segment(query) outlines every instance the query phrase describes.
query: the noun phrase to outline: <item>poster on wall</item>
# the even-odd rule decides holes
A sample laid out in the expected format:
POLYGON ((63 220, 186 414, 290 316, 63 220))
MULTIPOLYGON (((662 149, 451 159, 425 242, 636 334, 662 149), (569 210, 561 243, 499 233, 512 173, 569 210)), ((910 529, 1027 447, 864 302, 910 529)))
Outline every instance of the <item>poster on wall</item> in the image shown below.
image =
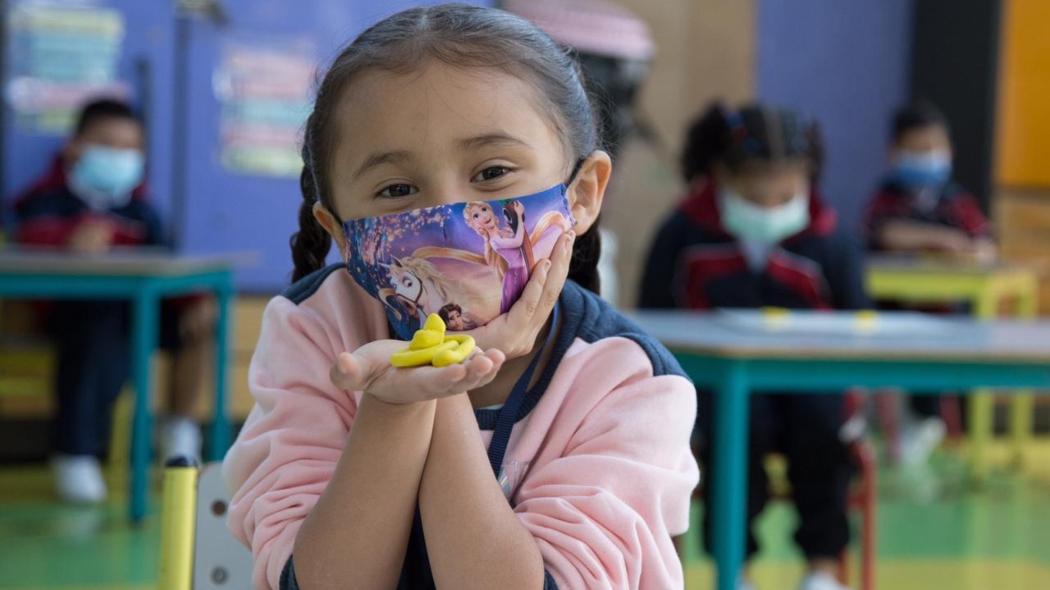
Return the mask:
POLYGON ((226 41, 214 79, 215 94, 221 105, 220 130, 221 162, 226 169, 243 174, 284 177, 298 177, 303 165, 300 153, 301 130, 310 110, 316 67, 316 52, 309 39, 239 39, 226 41))
POLYGON ((14 5, 9 14, 7 31, 9 74, 4 92, 18 127, 32 133, 63 135, 70 130, 79 107, 89 99, 99 96, 127 97, 128 85, 118 78, 117 70, 126 30, 123 14, 101 2, 89 0, 25 0, 14 5))

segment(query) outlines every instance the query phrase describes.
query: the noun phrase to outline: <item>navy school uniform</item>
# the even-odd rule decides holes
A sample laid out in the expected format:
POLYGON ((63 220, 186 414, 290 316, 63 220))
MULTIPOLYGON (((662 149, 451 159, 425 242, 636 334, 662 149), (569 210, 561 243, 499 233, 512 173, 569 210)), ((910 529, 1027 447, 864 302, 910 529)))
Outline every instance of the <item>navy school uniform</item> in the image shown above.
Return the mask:
MULTIPOLYGON (((886 179, 870 199, 864 217, 864 227, 867 238, 867 247, 870 252, 879 253, 887 251, 877 237, 885 224, 894 221, 907 221, 929 224, 962 231, 972 239, 988 239, 992 237, 991 225, 982 211, 976 198, 955 182, 948 182, 937 190, 915 191, 892 179, 886 179)), ((940 396, 910 396, 909 403, 912 410, 921 417, 940 417, 940 396)), ((968 311, 966 305, 936 305, 911 308, 930 313, 964 313, 968 311)), ((902 309, 901 305, 894 302, 880 302, 880 309, 902 309)))
MULTIPOLYGON (((57 452, 68 455, 105 455, 111 425, 112 405, 129 375, 129 311, 127 302, 99 300, 64 300, 39 306, 45 325, 56 346, 57 360, 54 386, 57 402, 54 445, 57 452)), ((162 246, 162 227, 155 211, 145 198, 144 189, 140 186, 127 204, 107 211, 93 211, 69 189, 61 158, 56 157, 49 171, 14 202, 15 241, 24 245, 38 247, 64 247, 79 224, 88 219, 103 219, 113 226, 113 243, 120 246, 162 246)), ((161 311, 161 345, 168 349, 178 347, 177 322, 179 309, 195 297, 191 296, 166 301, 161 311)))
POLYGON ((963 231, 972 239, 991 238, 991 227, 976 198, 954 182, 948 182, 938 189, 930 191, 914 191, 891 179, 884 182, 870 200, 865 215, 865 226, 869 251, 877 252, 886 250, 877 238, 879 232, 886 223, 897 220, 925 223, 963 231))
MULTIPOLYGON (((767 252, 764 263, 750 264, 746 248, 721 226, 714 183, 703 183, 672 212, 658 231, 648 257, 640 292, 639 307, 690 309, 783 307, 793 309, 860 309, 868 306, 862 282, 863 262, 855 240, 838 230, 836 217, 815 192, 810 196, 810 226, 776 245, 767 252)), ((838 434, 845 417, 841 395, 774 394, 751 396, 750 419, 747 556, 752 556, 758 549, 752 523, 770 498, 763 458, 773 450, 786 454, 793 499, 801 520, 794 539, 808 558, 836 558, 847 545, 849 536, 846 506, 852 467, 847 447, 838 434)), ((708 438, 711 431, 712 395, 701 393, 698 426, 701 460, 709 466, 711 450, 708 438)), ((710 548, 710 519, 705 518, 703 533, 706 545, 710 548)), ((705 503, 710 500, 711 486, 704 486, 705 503)))

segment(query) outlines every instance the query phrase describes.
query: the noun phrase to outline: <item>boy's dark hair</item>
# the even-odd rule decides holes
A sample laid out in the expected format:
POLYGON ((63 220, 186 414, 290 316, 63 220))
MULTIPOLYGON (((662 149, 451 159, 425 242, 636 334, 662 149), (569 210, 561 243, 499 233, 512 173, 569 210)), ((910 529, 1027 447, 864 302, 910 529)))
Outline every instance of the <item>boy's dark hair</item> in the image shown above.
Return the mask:
POLYGON ((128 119, 141 124, 141 120, 128 103, 112 98, 104 98, 91 101, 82 106, 79 112, 74 129, 74 136, 81 136, 90 126, 103 119, 128 119))
POLYGON ((897 110, 893 117, 891 131, 891 139, 895 144, 907 133, 914 130, 938 126, 948 130, 947 119, 939 109, 930 102, 920 100, 911 103, 897 110))
POLYGON ((748 163, 757 160, 771 161, 792 158, 801 158, 809 161, 813 180, 820 176, 823 163, 823 143, 819 125, 805 120, 793 111, 749 104, 736 112, 729 111, 721 103, 715 102, 694 121, 688 130, 680 161, 681 173, 687 183, 697 177, 710 175, 716 163, 721 162, 733 172, 738 172, 748 163))
MULTIPOLYGON (((318 201, 333 212, 330 193, 329 165, 335 141, 331 119, 345 87, 361 72, 375 68, 396 72, 409 72, 429 59, 464 68, 493 68, 514 73, 530 80, 538 87, 540 98, 548 101, 549 111, 555 118, 572 165, 602 146, 594 111, 584 85, 577 61, 536 26, 522 18, 500 10, 460 4, 448 4, 405 10, 380 21, 363 32, 339 54, 319 85, 313 110, 306 122, 302 154, 305 163, 300 179, 302 198, 299 215, 299 229, 290 239, 294 264, 293 281, 323 266, 330 247, 330 238, 313 217, 312 207, 318 201)), ((593 291, 599 291, 597 268, 600 248, 597 223, 575 241, 568 278, 593 291)))

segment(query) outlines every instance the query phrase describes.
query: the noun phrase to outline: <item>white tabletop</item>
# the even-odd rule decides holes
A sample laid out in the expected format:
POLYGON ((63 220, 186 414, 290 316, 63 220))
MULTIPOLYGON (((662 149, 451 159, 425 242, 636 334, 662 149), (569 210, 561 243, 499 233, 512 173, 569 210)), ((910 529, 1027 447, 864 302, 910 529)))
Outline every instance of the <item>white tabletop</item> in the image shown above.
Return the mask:
POLYGON ((945 318, 909 312, 889 312, 867 313, 793 311, 786 315, 772 316, 756 310, 728 310, 712 312, 660 311, 636 311, 630 316, 647 332, 673 351, 740 358, 887 359, 936 361, 941 360, 1050 362, 1050 322, 980 321, 962 317, 945 318))
POLYGON ((163 249, 143 248, 116 249, 105 254, 95 255, 77 254, 62 250, 48 249, 30 249, 7 247, 0 249, 0 274, 78 275, 83 276, 99 275, 146 276, 167 276, 229 269, 233 267, 251 264, 257 257, 251 253, 233 253, 198 255, 179 255, 163 249))

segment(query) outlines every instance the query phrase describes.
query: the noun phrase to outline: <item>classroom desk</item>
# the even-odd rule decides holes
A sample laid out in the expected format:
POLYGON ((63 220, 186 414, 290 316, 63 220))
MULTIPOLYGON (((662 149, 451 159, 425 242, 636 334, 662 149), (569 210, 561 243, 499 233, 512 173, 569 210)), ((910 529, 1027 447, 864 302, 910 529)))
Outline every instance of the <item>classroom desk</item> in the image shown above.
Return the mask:
MULTIPOLYGON (((916 305, 968 303, 977 319, 994 319, 1005 301, 1014 301, 1014 316, 1025 319, 1036 318, 1038 301, 1038 273, 1031 267, 1012 265, 999 262, 991 263, 957 262, 940 258, 930 258, 885 255, 869 257, 867 264, 867 290, 874 300, 887 300, 916 305)), ((982 479, 988 472, 986 452, 993 430, 993 397, 985 391, 969 396, 970 423, 969 432, 971 469, 975 478, 982 479)), ((1033 404, 1032 395, 1014 395, 1010 401, 1010 430, 1014 455, 1018 463, 1023 463, 1025 443, 1031 439, 1033 404)))
MULTIPOLYGON (((964 390, 977 387, 1050 387, 1050 322, 980 322, 967 318, 940 318, 902 312, 878 313, 875 326, 853 330, 805 330, 798 332, 764 319, 758 312, 706 313, 646 311, 632 315, 642 328, 665 344, 674 353, 697 386, 715 391, 712 465, 704 476, 713 491, 711 510, 714 527, 713 553, 719 590, 734 590, 744 550, 749 391, 841 392, 850 387, 899 387, 918 392, 935 392, 953 388, 964 390), (883 322, 892 329, 879 330, 883 322)), ((857 316, 843 313, 792 312, 791 317, 802 323, 822 323, 828 318, 840 323, 853 322, 857 316)))
POLYGON ((131 456, 130 515, 133 521, 140 521, 147 511, 149 454, 151 441, 151 358, 158 341, 160 301, 165 297, 203 291, 213 292, 217 298, 219 316, 216 330, 214 415, 210 430, 209 460, 220 460, 229 443, 230 427, 227 411, 227 360, 231 301, 234 293, 233 266, 244 256, 177 256, 156 251, 126 251, 97 256, 78 255, 53 251, 10 249, 0 251, 0 297, 55 299, 128 299, 132 307, 132 375, 135 397, 131 456))

